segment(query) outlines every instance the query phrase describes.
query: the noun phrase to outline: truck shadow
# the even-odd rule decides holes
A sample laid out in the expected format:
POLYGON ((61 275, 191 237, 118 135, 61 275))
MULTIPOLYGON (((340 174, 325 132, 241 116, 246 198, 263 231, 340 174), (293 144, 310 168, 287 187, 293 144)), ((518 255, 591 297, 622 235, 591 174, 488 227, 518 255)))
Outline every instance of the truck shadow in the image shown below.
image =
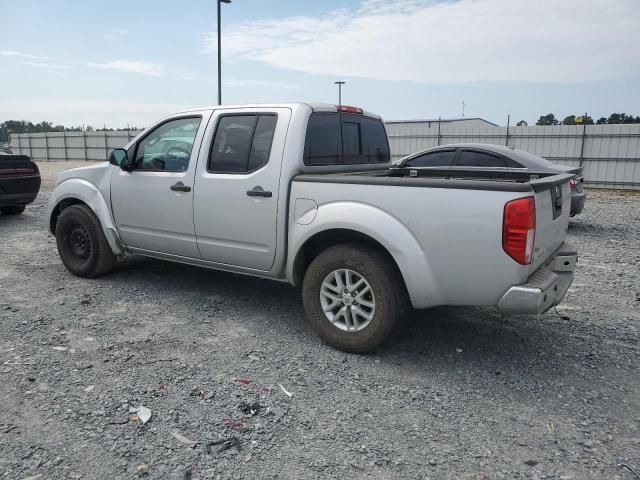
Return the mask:
POLYGON ((400 365, 409 365, 432 373, 437 372, 447 375, 454 373, 463 377, 483 378, 491 383, 506 378, 526 383, 530 379, 551 379, 570 376, 585 369, 580 360, 587 357, 594 346, 573 335, 575 323, 561 319, 552 311, 540 316, 503 316, 492 308, 458 307, 440 307, 411 313, 404 329, 397 334, 394 339, 380 348, 379 357, 400 365))
MULTIPOLYGON (((453 307, 442 307, 412 313, 403 327, 394 337, 376 352, 368 355, 353 355, 355 361, 370 361, 371 356, 387 367, 408 366, 418 378, 429 372, 449 373, 454 370, 462 375, 515 376, 523 380, 535 369, 535 377, 542 375, 553 377, 570 374, 576 368, 572 359, 581 354, 581 346, 575 342, 569 342, 566 335, 558 335, 558 319, 548 314, 541 317, 502 317, 492 309, 453 307), (564 354, 557 355, 561 347, 564 354)), ((288 284, 139 257, 132 257, 106 278, 115 283, 146 292, 148 301, 158 294, 179 308, 192 309, 195 315, 194 322, 198 322, 199 305, 213 305, 223 317, 228 314, 233 320, 228 328, 236 327, 252 332, 252 341, 259 343, 258 347, 271 349, 288 344, 296 343, 311 351, 318 349, 328 349, 336 353, 336 358, 344 358, 344 354, 324 345, 306 324, 299 291, 288 284), (265 318, 268 322, 269 334, 264 336, 265 318)))

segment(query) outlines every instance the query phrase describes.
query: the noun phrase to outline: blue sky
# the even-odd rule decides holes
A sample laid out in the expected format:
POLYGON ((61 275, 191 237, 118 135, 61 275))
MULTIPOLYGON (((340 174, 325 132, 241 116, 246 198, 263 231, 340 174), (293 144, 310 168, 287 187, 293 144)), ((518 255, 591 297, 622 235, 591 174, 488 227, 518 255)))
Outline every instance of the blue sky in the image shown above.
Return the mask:
MULTIPOLYGON (((503 125, 509 113, 513 120, 535 121, 539 115, 553 112, 559 117, 587 112, 595 118, 618 110, 640 115, 640 0, 380 0, 235 0, 223 8, 223 102, 230 103, 307 101, 336 103, 335 79, 347 80, 342 101, 382 114, 386 119, 460 117, 464 99, 467 116, 479 116, 503 125)), ((150 0, 91 2, 77 0, 0 0, 0 119, 46 120, 71 125, 143 126, 167 113, 187 107, 215 104, 216 98, 215 0, 157 1, 150 0)))

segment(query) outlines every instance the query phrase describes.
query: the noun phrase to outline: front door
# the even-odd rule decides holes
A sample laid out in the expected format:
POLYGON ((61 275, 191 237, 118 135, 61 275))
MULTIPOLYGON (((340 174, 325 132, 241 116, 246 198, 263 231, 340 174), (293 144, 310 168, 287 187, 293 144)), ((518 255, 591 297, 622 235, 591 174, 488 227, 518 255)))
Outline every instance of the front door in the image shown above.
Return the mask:
POLYGON ((211 111, 192 115, 171 118, 152 128, 128 153, 135 158, 132 171, 116 170, 111 179, 111 199, 114 218, 121 239, 128 247, 193 258, 200 258, 195 238, 193 219, 193 194, 194 174, 203 134, 211 111))
POLYGON ((202 153, 195 182, 194 217, 198 247, 203 259, 222 264, 251 268, 266 271, 270 269, 275 259, 280 174, 286 134, 291 113, 287 108, 255 108, 237 113, 233 110, 216 110, 205 135, 205 144, 211 146, 206 156, 202 153))

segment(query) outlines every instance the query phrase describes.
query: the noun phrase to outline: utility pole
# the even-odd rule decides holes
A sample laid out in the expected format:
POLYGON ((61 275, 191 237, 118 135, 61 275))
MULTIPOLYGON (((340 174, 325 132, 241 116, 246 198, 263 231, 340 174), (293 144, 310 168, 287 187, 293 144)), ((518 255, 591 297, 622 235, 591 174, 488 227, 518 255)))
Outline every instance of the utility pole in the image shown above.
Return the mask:
POLYGON ((465 114, 465 103, 463 99, 462 104, 462 118, 464 118, 465 114))
POLYGON ((231 3, 231 0, 217 0, 217 38, 218 56, 217 60, 218 72, 218 105, 222 105, 221 73, 221 3, 225 3, 227 4, 231 3))
POLYGON ((341 106, 342 104, 342 94, 341 96, 342 85, 346 84, 346 82, 344 81, 337 81, 333 83, 337 85, 338 85, 338 89, 339 97, 338 106, 341 106))

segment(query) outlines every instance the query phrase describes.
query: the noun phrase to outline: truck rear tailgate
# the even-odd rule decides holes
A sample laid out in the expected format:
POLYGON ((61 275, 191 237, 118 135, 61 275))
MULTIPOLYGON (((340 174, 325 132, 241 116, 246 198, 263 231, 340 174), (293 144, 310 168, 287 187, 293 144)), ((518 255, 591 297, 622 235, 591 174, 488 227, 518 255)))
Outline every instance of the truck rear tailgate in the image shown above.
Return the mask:
POLYGON ((535 272, 555 251, 559 249, 565 240, 570 215, 571 203, 571 192, 569 183, 570 175, 564 174, 556 175, 532 181, 530 184, 534 191, 536 219, 534 246, 529 273, 535 272))

